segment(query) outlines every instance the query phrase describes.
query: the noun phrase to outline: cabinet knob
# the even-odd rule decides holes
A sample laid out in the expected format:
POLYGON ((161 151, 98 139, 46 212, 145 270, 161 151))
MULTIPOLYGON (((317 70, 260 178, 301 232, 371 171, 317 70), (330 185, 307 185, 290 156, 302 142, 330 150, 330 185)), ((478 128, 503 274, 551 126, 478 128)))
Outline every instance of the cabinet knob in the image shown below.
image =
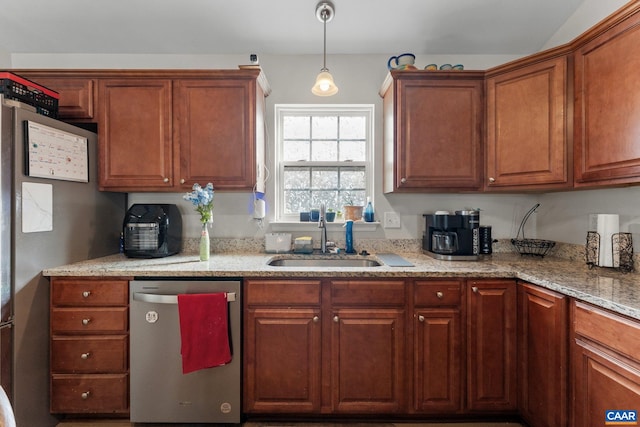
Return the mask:
POLYGON ((494 183, 496 181, 495 178, 491 177, 489 177, 489 181, 490 183, 494 183))
POLYGON ((419 315, 418 318, 418 319, 420 322, 424 322, 425 321, 425 317, 423 315, 419 315))
POLYGON ((86 360, 89 358, 90 354, 88 351, 87 353, 84 353, 80 355, 81 359, 86 360))
POLYGON ((90 323, 91 319, 89 318, 84 318, 86 319, 82 319, 82 324, 86 326, 87 325, 90 323))
POLYGON ((181 179, 180 182, 180 184, 184 184, 185 183, 185 179, 181 179))
POLYGON ((474 293, 477 293, 478 291, 478 287, 474 286, 471 288, 474 293))
POLYGON ((333 318, 333 321, 336 323, 340 322, 339 321, 339 316, 335 315, 333 318))
POLYGON ((163 180, 164 183, 168 183, 169 182, 169 178, 165 177, 163 180))
POLYGON ((82 297, 84 298, 88 298, 91 294, 91 292, 89 291, 86 291, 82 292, 82 297))
POLYGON ((88 391, 81 393, 81 398, 84 400, 88 399, 90 395, 90 392, 88 391))
POLYGON ((314 323, 317 323, 319 320, 319 316, 314 316, 313 319, 312 319, 314 323))
POLYGON ((405 179, 404 177, 400 179, 400 183, 403 184, 405 184, 407 180, 406 181, 406 177, 405 179))
POLYGON ((436 294, 437 298, 442 299, 444 295, 443 292, 440 291, 436 292, 436 294))

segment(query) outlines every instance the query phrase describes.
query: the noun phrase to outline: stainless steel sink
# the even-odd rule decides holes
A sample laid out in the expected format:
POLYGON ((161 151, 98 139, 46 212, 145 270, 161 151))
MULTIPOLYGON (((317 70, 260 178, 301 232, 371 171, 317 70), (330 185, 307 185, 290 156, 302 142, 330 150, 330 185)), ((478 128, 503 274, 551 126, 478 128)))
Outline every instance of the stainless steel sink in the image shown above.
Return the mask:
POLYGON ((373 259, 355 258, 322 258, 314 257, 312 258, 277 258, 269 260, 267 264, 271 266, 288 267, 358 267, 377 267, 382 265, 381 263, 373 259))

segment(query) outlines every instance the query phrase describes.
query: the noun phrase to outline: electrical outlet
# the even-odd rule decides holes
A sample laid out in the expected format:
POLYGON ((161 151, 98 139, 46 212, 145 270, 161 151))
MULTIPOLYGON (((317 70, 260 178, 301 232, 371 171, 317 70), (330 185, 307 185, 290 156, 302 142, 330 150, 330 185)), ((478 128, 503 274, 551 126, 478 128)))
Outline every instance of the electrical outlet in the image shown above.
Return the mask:
POLYGON ((383 227, 386 228, 401 228, 400 215, 395 212, 385 212, 384 215, 384 220, 383 227))

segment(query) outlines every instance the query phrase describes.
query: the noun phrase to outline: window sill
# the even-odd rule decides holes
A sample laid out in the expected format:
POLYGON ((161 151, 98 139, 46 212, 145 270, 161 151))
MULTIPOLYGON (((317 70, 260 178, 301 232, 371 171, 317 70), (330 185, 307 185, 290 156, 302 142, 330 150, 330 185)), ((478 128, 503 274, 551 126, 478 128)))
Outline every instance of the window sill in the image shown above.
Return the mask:
MULTIPOLYGON (((270 222, 271 228, 274 232, 299 231, 318 230, 318 222, 307 222, 293 221, 289 222, 285 221, 281 221, 277 222, 270 222)), ((354 231, 363 232, 375 232, 381 224, 380 222, 372 222, 356 221, 354 224, 354 231)), ((330 231, 337 231, 343 228, 345 221, 335 222, 326 222, 327 229, 330 231)))

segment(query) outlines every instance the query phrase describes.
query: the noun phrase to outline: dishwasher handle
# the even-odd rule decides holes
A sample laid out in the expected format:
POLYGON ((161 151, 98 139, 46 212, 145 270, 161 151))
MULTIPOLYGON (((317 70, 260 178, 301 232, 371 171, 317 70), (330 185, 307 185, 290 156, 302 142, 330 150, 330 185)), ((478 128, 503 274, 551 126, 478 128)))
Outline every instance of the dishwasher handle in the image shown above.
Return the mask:
MULTIPOLYGON (((174 294, 158 294, 138 292, 133 292, 133 299, 137 301, 160 304, 178 304, 178 295, 174 294)), ((226 292, 226 298, 228 302, 232 302, 236 301, 236 292, 226 292)))

